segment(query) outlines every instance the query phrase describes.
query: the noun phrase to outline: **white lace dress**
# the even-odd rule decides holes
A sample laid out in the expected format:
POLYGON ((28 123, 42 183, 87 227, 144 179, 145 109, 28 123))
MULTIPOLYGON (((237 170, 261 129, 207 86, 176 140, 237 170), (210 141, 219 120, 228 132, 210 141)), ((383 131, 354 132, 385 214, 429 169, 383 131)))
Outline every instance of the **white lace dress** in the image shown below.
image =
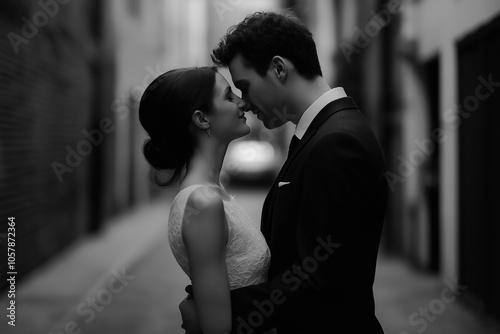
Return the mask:
MULTIPOLYGON (((223 200, 224 209, 226 214, 228 229, 228 239, 226 247, 226 263, 230 287, 231 290, 242 287, 261 283, 266 281, 270 260, 270 252, 264 237, 244 210, 238 204, 231 195, 227 200, 223 200)), ((186 210, 186 204, 190 194, 196 189, 204 185, 191 185, 181 190, 176 196, 172 204, 169 217, 168 228, 168 239, 174 256, 177 261, 185 273, 190 276, 188 259, 185 245, 182 238, 182 223, 184 214, 186 210)))

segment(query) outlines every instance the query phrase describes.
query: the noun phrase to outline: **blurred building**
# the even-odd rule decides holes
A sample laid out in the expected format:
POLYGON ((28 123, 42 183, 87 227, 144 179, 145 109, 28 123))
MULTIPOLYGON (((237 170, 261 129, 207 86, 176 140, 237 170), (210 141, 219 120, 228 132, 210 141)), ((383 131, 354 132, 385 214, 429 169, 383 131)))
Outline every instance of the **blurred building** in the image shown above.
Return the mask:
MULTIPOLYGON (((157 76, 171 68, 207 64, 209 59, 206 44, 207 2, 200 0, 178 1, 160 0, 128 1, 8 0, 0 4, 0 29, 2 37, 0 44, 0 115, 1 119, 0 142, 0 211, 3 217, 16 217, 16 268, 18 281, 43 262, 55 257, 67 247, 87 234, 99 232, 107 220, 148 199, 155 188, 150 182, 149 169, 141 153, 145 133, 138 121, 138 102, 147 85, 157 76)), ((7 254, 7 222, 0 229, 0 252, 7 254)), ((7 261, 1 261, 0 270, 7 272, 7 261)), ((1 282, 0 289, 6 288, 6 282, 1 282)))
POLYGON ((411 261, 416 267, 435 272, 447 279, 456 279, 468 287, 462 300, 500 319, 500 289, 496 283, 500 281, 500 252, 496 247, 495 239, 500 233, 500 177, 497 172, 500 168, 498 149, 500 134, 495 128, 500 124, 500 38, 500 2, 493 0, 471 1, 341 0, 289 1, 289 5, 311 26, 334 23, 330 35, 323 30, 316 33, 320 43, 335 41, 335 50, 325 59, 333 61, 333 84, 343 86, 348 94, 353 96, 373 126, 384 150, 388 168, 386 176, 390 186, 389 203, 382 248, 394 254, 399 254, 411 261))
MULTIPOLYGON (((1 22, 0 61, 0 115, 1 119, 0 142, 0 211, 3 218, 15 217, 15 267, 19 278, 41 263, 58 253, 63 248, 84 234, 98 229, 101 221, 111 212, 107 195, 110 189, 100 170, 106 158, 104 154, 112 143, 105 139, 113 132, 114 126, 108 112, 113 94, 114 51, 111 26, 106 1, 49 1, 43 2, 10 0, 0 3, 1 22)), ((1 224, 1 254, 7 254, 6 240, 7 222, 1 224)), ((7 273, 7 261, 0 261, 0 271, 7 273)), ((6 287, 6 281, 1 281, 0 288, 6 287)))
MULTIPOLYGON (((172 68, 211 65, 210 52, 224 32, 251 11, 275 8, 279 1, 227 1, 211 2, 203 0, 94 0, 82 1, 60 0, 7 0, 0 3, 0 97, 0 212, 4 218, 16 217, 16 268, 18 281, 32 270, 61 253, 70 245, 90 233, 98 233, 109 218, 123 213, 160 192, 150 181, 150 169, 142 155, 142 147, 146 134, 138 120, 138 103, 143 92, 154 78, 172 68)), ((7 254, 7 222, 0 227, 0 252, 7 254)), ((284 142, 281 135, 271 137, 272 133, 258 139, 284 142)), ((1 261, 0 270, 7 272, 7 261, 1 261)), ((1 282, 0 289, 6 288, 6 282, 1 282)))

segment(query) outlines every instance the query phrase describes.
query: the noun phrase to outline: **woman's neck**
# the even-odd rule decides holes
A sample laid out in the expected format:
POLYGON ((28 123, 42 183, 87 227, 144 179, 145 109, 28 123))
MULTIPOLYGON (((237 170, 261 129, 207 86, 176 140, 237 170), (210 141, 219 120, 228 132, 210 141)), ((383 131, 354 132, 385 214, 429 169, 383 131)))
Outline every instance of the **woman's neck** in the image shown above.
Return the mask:
POLYGON ((214 141, 206 140, 197 147, 192 157, 188 163, 186 173, 182 183, 186 185, 197 184, 212 184, 219 185, 220 172, 221 170, 225 154, 227 150, 228 144, 217 143, 214 141))

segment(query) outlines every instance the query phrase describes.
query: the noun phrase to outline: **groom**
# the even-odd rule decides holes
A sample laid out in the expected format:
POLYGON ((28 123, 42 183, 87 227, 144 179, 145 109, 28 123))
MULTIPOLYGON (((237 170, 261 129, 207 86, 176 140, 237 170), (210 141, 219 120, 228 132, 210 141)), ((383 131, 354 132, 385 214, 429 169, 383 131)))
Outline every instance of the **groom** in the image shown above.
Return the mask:
POLYGON ((354 102, 340 87, 331 89, 323 78, 314 41, 308 29, 294 17, 269 12, 250 15, 226 35, 213 52, 212 58, 218 66, 228 66, 234 83, 252 110, 268 129, 276 128, 290 121, 296 125, 287 160, 270 190, 265 201, 262 214, 261 229, 271 250, 271 261, 268 282, 231 291, 233 333, 263 333, 275 327, 279 333, 312 333, 373 334, 384 333, 374 313, 373 285, 378 247, 385 213, 387 186, 384 176, 385 166, 381 150, 372 130, 354 102))

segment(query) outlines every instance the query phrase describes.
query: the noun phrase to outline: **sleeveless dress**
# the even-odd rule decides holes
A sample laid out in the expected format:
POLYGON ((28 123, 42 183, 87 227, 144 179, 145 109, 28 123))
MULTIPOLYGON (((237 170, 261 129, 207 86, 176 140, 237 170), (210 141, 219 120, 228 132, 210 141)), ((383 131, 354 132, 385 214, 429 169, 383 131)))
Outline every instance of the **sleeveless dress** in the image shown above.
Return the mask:
MULTIPOLYGON (((235 200, 233 196, 229 196, 229 198, 223 200, 223 204, 228 226, 228 238, 226 246, 226 263, 230 290, 251 285, 262 283, 266 281, 271 255, 264 237, 248 215, 243 209, 235 200)), ((190 276, 188 259, 185 245, 182 238, 182 225, 183 217, 186 211, 186 204, 189 197, 192 192, 199 187, 206 186, 201 184, 197 184, 186 187, 179 192, 174 199, 171 207, 168 224, 168 238, 171 249, 176 260, 186 274, 190 276)))

